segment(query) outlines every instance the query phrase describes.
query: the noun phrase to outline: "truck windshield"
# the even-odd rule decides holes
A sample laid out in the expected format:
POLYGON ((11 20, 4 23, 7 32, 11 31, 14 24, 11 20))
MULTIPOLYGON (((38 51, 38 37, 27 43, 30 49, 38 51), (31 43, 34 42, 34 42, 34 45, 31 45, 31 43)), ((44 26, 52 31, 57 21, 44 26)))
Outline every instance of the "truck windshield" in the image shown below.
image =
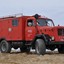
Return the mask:
POLYGON ((37 25, 42 26, 54 26, 54 22, 53 24, 52 20, 48 19, 38 19, 37 21, 37 25))

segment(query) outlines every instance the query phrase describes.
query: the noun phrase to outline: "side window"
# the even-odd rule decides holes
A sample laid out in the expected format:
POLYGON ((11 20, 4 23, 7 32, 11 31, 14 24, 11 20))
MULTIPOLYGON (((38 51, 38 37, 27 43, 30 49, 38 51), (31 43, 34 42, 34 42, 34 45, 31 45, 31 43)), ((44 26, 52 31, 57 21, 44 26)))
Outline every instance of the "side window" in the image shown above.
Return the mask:
POLYGON ((18 21, 19 20, 15 19, 13 20, 12 21, 12 25, 14 26, 18 26, 18 21))
POLYGON ((30 19, 30 20, 27 21, 27 26, 29 27, 34 26, 34 21, 30 19))

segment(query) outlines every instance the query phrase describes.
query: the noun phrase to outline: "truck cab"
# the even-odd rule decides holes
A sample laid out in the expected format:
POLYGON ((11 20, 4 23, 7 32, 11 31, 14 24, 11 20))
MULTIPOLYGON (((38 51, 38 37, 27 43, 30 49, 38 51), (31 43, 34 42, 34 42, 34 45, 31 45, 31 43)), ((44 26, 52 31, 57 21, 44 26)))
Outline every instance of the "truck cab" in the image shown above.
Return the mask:
MULTIPOLYGON (((43 49, 43 47, 44 47, 44 49, 46 48, 46 49, 49 49, 52 50, 52 51, 55 50, 56 48, 58 48, 59 53, 64 53, 64 49, 63 48, 64 48, 64 27, 63 26, 55 26, 53 20, 45 17, 42 17, 39 15, 36 14, 35 16, 33 16, 34 17, 27 20, 27 24, 26 25, 27 25, 27 27, 26 27, 26 40, 30 41, 34 43, 32 45, 34 46, 34 48, 36 47, 36 48, 39 48, 36 46, 35 45, 37 45, 37 43, 35 43, 37 40, 39 43, 38 45, 40 45, 40 47, 42 47, 41 49, 43 49), (45 44, 42 44, 40 45, 40 42, 39 41, 41 41, 41 43, 44 42, 45 44), (28 26, 29 24, 30 26, 28 26), (40 40, 43 40, 43 41, 40 40), (41 46, 41 45, 43 45, 41 46), (42 47, 42 46, 44 46, 42 47)), ((36 49, 37 53, 39 54, 38 50, 36 49)), ((45 51, 45 50, 44 51, 45 51)), ((40 52, 41 52, 41 51, 40 52)))

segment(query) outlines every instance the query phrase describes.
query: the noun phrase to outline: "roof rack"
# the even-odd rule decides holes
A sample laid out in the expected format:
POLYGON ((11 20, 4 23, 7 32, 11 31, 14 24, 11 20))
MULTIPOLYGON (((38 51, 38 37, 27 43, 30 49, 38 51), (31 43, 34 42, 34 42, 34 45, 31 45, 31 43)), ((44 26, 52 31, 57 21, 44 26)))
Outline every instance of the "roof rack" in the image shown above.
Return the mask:
POLYGON ((21 13, 18 14, 16 14, 5 16, 1 17, 1 19, 12 18, 16 17, 20 17, 24 15, 21 13))

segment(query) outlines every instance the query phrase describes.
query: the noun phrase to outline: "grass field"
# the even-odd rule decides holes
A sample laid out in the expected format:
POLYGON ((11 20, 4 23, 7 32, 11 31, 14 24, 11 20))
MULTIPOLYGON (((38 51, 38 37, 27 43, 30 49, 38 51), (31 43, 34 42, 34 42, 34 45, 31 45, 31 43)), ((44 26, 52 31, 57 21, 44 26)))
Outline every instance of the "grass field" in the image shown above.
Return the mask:
POLYGON ((60 54, 56 51, 52 52, 53 51, 47 51, 45 55, 44 56, 40 55, 40 56, 36 54, 31 52, 32 53, 26 54, 28 53, 21 53, 18 51, 13 51, 10 53, 0 53, 0 64, 64 64, 64 54, 60 54))

